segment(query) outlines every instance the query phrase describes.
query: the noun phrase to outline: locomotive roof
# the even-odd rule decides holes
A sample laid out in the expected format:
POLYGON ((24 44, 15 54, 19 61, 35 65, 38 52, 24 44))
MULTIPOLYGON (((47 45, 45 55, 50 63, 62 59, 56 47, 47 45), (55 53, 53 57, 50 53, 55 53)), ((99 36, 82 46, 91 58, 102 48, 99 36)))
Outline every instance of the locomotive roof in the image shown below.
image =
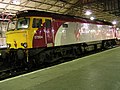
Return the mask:
POLYGON ((72 20, 70 21, 74 20, 78 20, 84 23, 90 23, 101 24, 108 25, 112 25, 112 23, 100 20, 94 19, 96 20, 91 20, 87 18, 84 18, 76 16, 66 15, 54 13, 42 11, 32 10, 25 10, 23 11, 19 11, 17 14, 16 12, 16 16, 19 18, 20 17, 33 16, 37 16, 46 17, 50 17, 54 19, 65 20, 72 20))

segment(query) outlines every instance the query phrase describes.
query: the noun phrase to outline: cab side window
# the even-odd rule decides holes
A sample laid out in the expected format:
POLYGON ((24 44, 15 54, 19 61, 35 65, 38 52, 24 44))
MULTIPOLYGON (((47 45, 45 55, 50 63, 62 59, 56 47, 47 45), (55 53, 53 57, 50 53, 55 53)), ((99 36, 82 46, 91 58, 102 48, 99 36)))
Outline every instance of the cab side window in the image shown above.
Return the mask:
POLYGON ((62 24, 63 28, 68 28, 68 24, 63 24, 63 26, 62 24))
POLYGON ((33 23, 32 27, 35 28, 41 28, 42 23, 42 19, 36 18, 33 19, 33 23))
POLYGON ((47 28, 51 28, 51 20, 49 19, 45 19, 45 27, 47 28))

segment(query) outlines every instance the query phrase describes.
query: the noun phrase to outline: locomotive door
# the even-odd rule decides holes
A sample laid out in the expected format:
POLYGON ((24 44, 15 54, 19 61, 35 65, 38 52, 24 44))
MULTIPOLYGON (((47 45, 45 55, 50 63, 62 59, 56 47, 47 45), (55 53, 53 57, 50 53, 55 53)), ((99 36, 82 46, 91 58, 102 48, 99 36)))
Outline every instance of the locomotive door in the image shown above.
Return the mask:
POLYGON ((32 30, 34 34, 33 39, 33 48, 42 47, 46 47, 45 37, 45 33, 44 29, 43 22, 42 18, 35 18, 33 19, 32 30))
POLYGON ((53 45, 53 37, 52 26, 51 19, 45 19, 45 27, 46 35, 45 33, 46 37, 46 43, 47 47, 52 47, 53 45))

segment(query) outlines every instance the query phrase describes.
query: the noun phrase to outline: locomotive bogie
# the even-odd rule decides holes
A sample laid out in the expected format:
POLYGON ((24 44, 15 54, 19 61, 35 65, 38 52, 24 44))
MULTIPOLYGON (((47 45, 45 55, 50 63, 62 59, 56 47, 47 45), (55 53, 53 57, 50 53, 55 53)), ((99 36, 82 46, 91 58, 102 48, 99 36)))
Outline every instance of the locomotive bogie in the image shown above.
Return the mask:
MULTIPOLYGON (((64 20, 55 20, 57 19, 52 20, 52 18, 40 17, 29 17, 29 24, 27 28, 18 29, 21 25, 18 25, 18 26, 17 30, 7 32, 6 37, 7 35, 7 44, 11 46, 10 48, 32 48, 45 47, 49 47, 65 45, 80 43, 85 43, 97 41, 112 39, 114 39, 116 38, 114 33, 114 29, 109 25, 89 23, 83 23, 79 21, 70 21, 68 22, 64 20), (38 26, 34 26, 37 25, 38 23, 38 26)), ((23 22, 21 20, 21 22, 20 24, 23 22)), ((23 21, 25 21, 24 19, 23 21)), ((19 23, 19 20, 18 21, 19 23)))

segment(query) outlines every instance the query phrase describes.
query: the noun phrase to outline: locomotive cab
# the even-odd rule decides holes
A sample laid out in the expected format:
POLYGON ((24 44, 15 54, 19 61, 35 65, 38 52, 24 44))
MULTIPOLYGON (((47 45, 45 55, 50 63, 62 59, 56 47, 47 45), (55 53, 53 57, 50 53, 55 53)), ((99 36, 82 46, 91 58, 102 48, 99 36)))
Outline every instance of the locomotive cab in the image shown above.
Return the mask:
POLYGON ((9 23, 8 28, 8 32, 7 30, 6 36, 7 40, 6 38, 7 44, 7 46, 10 48, 27 48, 27 37, 28 39, 27 34, 30 28, 29 25, 30 27, 30 18, 20 18, 16 20, 13 20, 13 21, 9 23))
POLYGON ((53 43, 53 39, 51 20, 52 20, 51 18, 37 17, 26 17, 22 18, 18 18, 17 20, 13 20, 13 21, 9 23, 8 28, 8 30, 6 34, 7 40, 6 38, 7 42, 7 46, 10 48, 18 49, 19 48, 31 48, 46 47, 51 45, 52 47, 53 43))

